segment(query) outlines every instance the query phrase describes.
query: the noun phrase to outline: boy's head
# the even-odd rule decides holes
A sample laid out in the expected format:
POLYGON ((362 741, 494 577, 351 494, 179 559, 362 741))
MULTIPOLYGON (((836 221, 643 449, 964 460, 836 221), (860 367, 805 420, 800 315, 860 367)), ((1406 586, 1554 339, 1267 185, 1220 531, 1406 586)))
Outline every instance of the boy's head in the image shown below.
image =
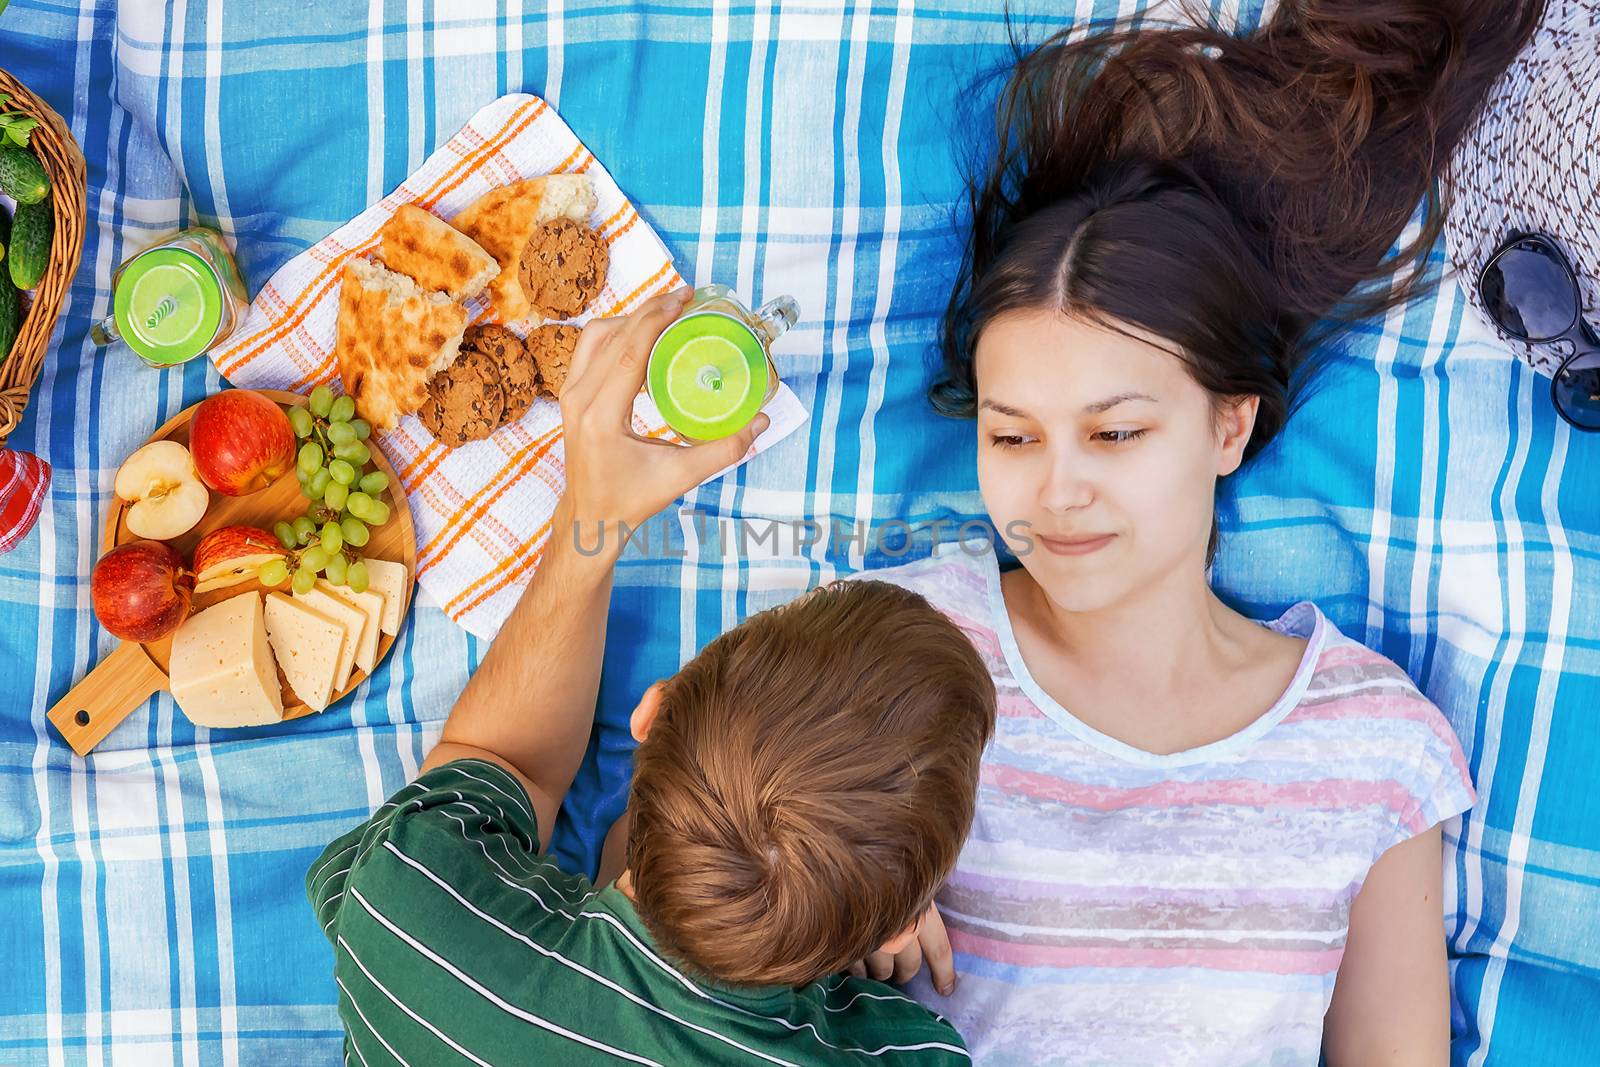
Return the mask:
POLYGON ((637 909, 661 947, 705 977, 726 983, 799 985, 838 971, 909 930, 953 867, 973 816, 981 753, 994 728, 995 693, 988 671, 966 635, 919 594, 879 581, 847 581, 824 587, 782 607, 759 614, 710 643, 698 656, 644 698, 634 716, 639 738, 630 803, 628 862, 637 909))

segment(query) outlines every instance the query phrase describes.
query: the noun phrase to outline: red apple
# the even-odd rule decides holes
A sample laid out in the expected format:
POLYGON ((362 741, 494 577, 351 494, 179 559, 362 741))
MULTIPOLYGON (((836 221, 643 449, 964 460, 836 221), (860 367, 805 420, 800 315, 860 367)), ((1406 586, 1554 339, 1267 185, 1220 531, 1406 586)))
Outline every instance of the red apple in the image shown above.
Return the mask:
POLYGON ((91 594, 95 615, 109 632, 124 640, 146 642, 157 640, 175 631, 188 615, 194 587, 193 576, 185 569, 182 557, 166 543, 150 540, 140 540, 116 547, 101 558, 91 574, 91 594))
POLYGON ((274 534, 248 525, 234 525, 217 529, 205 535, 195 548, 193 559, 196 594, 237 584, 255 577, 261 564, 287 555, 274 534))
POLYGON ((229 496, 244 496, 264 488, 294 467, 297 451, 293 432, 284 411, 274 402, 261 394, 246 389, 229 389, 204 399, 192 415, 189 445, 200 479, 213 490, 229 496))

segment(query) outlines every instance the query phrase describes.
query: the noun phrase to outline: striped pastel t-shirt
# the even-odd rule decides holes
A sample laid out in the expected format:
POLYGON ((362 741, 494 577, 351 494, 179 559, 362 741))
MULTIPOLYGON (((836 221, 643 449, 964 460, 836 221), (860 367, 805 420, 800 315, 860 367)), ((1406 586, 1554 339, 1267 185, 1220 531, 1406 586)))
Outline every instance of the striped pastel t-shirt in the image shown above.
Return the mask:
POLYGON ((907 566, 862 573, 919 591, 967 632, 986 661, 998 689, 998 730, 984 760, 976 819, 956 871, 938 900, 956 957, 959 985, 950 999, 935 994, 923 973, 907 991, 956 1023, 978 1065, 1314 1065, 1346 937, 1349 908, 1372 865, 1385 850, 1469 808, 1474 794, 1459 743, 1442 715, 1392 662, 1344 636, 1310 603, 1298 604, 1271 626, 1309 641, 1299 669, 1280 700, 1247 728, 1214 744, 1166 756, 1140 751, 1086 726, 1039 688, 1021 659, 1002 597, 997 559, 988 545, 969 541, 907 566))
POLYGON ((330 844, 308 874, 307 889, 319 925, 332 943, 340 1016, 346 1030, 345 1063, 355 1065, 651 1065, 754 1064, 799 1067, 828 1064, 940 1067, 970 1062, 953 1028, 936 1014, 881 983, 838 974, 802 987, 728 987, 695 980, 661 952, 630 902, 614 885, 600 889, 539 853, 536 817, 521 784, 498 765, 463 759, 431 770, 396 794, 367 821, 330 844))

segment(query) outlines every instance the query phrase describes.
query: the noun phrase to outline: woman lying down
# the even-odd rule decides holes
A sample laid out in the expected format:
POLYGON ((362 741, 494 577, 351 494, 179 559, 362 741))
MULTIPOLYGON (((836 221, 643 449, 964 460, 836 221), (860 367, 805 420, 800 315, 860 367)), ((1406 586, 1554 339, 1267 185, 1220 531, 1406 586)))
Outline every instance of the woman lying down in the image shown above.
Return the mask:
MULTIPOLYGON (((1389 253, 1499 75, 1537 24, 1538 2, 1285 2, 1261 29, 1240 39, 1197 29, 1057 38, 1020 59, 1001 97, 999 156, 974 185, 968 255, 944 325, 942 374, 930 393, 941 412, 976 420, 979 484, 995 530, 1032 529, 1009 543, 1022 567, 1001 573, 993 553, 956 552, 873 575, 920 591, 972 634, 1000 694, 996 740, 986 751, 974 829, 919 938, 943 961, 909 989, 957 1025, 977 1062, 989 1064, 1317 1064, 1444 1064, 1450 1038, 1439 825, 1474 802, 1463 753, 1445 720, 1395 664, 1344 636, 1308 602, 1263 627, 1227 607, 1208 586, 1216 487, 1285 426, 1291 382, 1341 327, 1416 296, 1444 215, 1436 204, 1395 256, 1389 253)), ((916 947, 867 959, 858 973, 906 980, 921 964, 916 947)))

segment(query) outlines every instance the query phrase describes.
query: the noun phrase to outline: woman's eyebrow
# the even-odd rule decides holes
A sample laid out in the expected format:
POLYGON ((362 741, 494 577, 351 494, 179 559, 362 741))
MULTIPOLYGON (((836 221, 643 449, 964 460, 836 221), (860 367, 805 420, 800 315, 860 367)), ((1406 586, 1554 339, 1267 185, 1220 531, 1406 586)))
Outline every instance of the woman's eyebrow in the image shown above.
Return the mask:
POLYGON ((988 409, 1009 417, 1026 419, 1032 417, 1027 413, 1021 410, 991 399, 984 399, 980 405, 980 409, 988 409))
POLYGON ((1125 392, 1085 405, 1083 411, 1088 414, 1095 414, 1102 413, 1122 403, 1136 401, 1157 402, 1155 398, 1139 392, 1125 392))
MULTIPOLYGON (((1084 406, 1083 413, 1094 414, 1102 413, 1125 402, 1142 401, 1157 403, 1156 398, 1143 393, 1130 391, 1107 397, 1084 406)), ((987 409, 1008 417, 1027 419, 1032 417, 1025 411, 992 399, 985 399, 980 404, 980 409, 987 409)))

